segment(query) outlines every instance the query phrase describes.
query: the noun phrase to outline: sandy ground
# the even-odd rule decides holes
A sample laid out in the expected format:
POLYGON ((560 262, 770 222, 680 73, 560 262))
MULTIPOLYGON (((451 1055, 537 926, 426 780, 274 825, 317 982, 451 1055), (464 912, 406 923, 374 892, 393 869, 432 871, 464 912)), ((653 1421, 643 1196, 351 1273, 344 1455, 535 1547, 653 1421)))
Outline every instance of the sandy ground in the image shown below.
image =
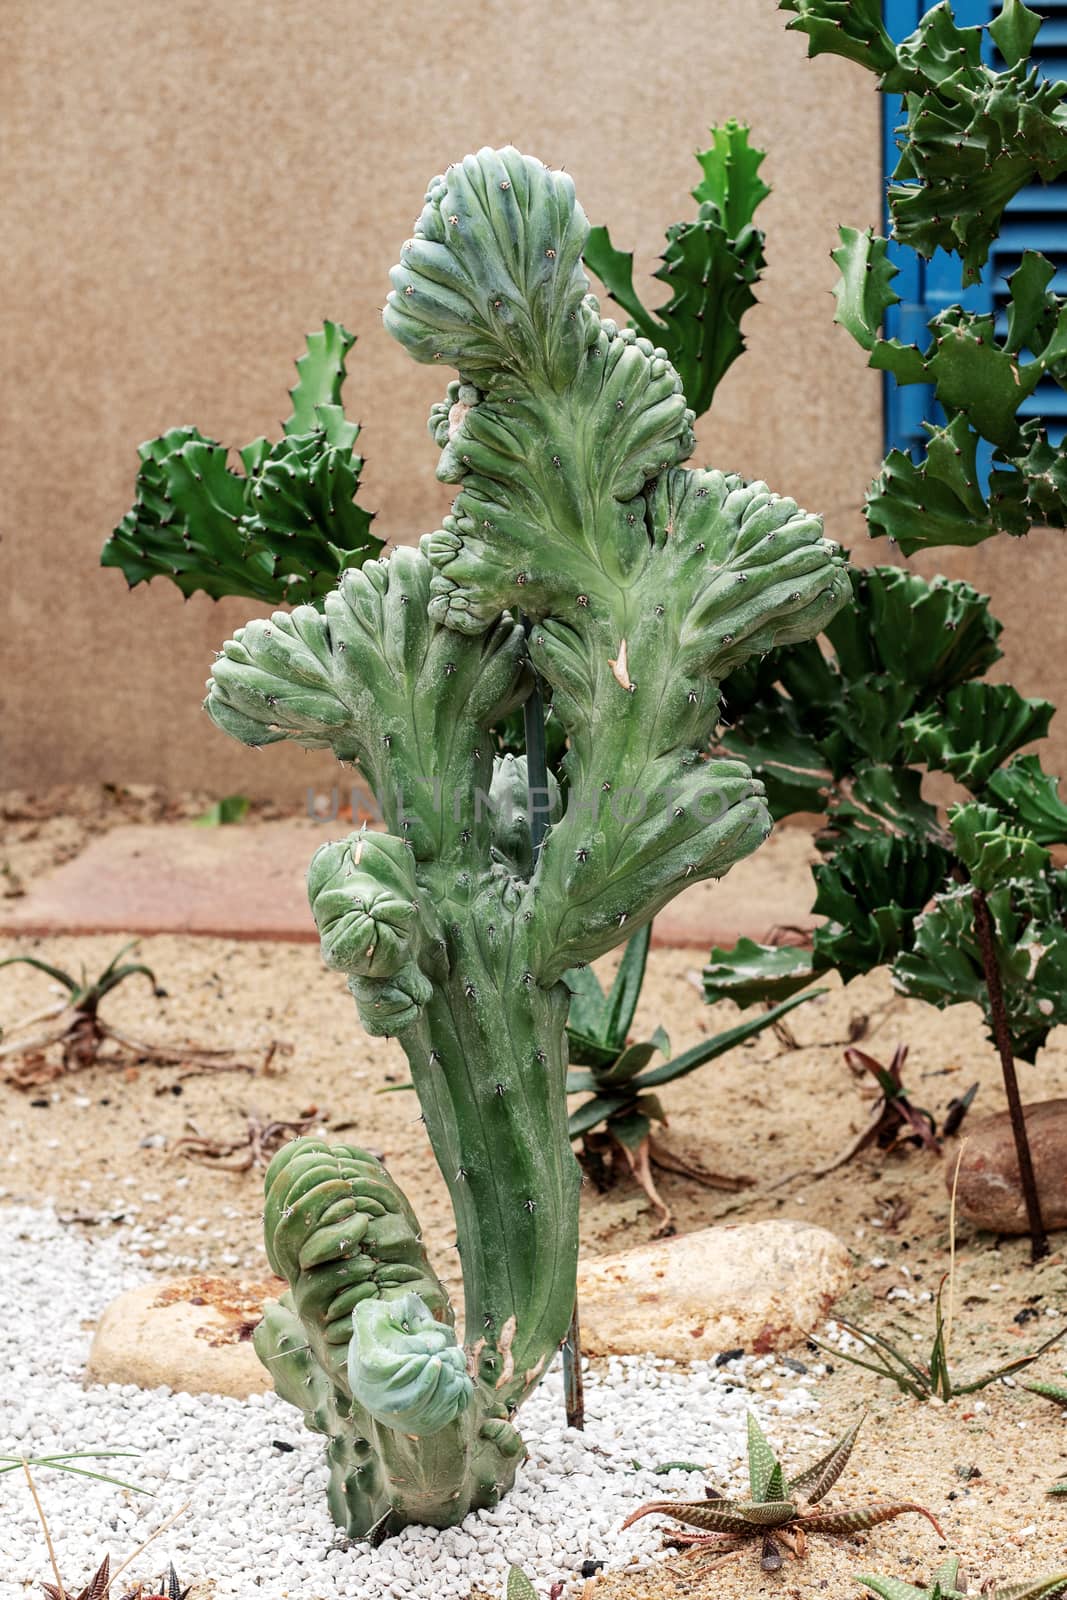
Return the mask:
MULTIPOLYGON (((119 1216, 139 1221, 138 1249, 161 1272, 180 1265, 258 1275, 265 1267, 259 1229, 261 1173, 213 1171, 173 1148, 184 1135, 239 1138, 249 1115, 290 1120, 312 1111, 331 1133, 382 1153, 414 1204, 449 1278, 450 1212, 408 1093, 382 1093, 407 1078, 400 1047, 364 1037, 342 981, 324 969, 314 947, 158 937, 142 940, 137 957, 151 965, 163 994, 136 978, 108 997, 103 1013, 117 1028, 145 1040, 234 1047, 256 1060, 273 1039, 286 1042, 268 1074, 185 1075, 180 1067, 93 1068, 25 1092, 0 1083, 0 1113, 7 1136, 0 1152, 0 1199, 52 1200, 71 1226, 107 1230, 119 1216)), ((975 1008, 942 1012, 895 997, 882 973, 803 1005, 787 1019, 796 1047, 770 1032, 665 1091, 671 1147, 715 1170, 751 1177, 755 1187, 733 1195, 664 1175, 661 1185, 683 1231, 725 1218, 802 1217, 834 1229, 854 1253, 854 1279, 840 1310, 926 1350, 933 1319, 928 1300, 948 1262, 948 1206, 942 1162, 923 1153, 867 1154, 821 1180, 802 1175, 838 1152, 867 1118, 871 1097, 842 1060, 845 1040, 866 1026, 864 1046, 885 1061, 899 1040, 911 1044, 906 1076, 914 1099, 941 1118, 952 1096, 979 1080, 976 1116, 1004 1108, 997 1066, 975 1008)), ((998 1385, 975 1398, 924 1407, 838 1359, 817 1386, 822 1427, 844 1430, 864 1406, 870 1413, 854 1463, 835 1495, 835 1503, 914 1498, 934 1509, 972 1580, 1018 1578, 1067 1564, 1067 1502, 1046 1498, 1045 1487, 1067 1473, 1067 1431, 1056 1410, 1019 1389, 998 1385)), ((652 1572, 611 1574, 592 1585, 592 1600, 670 1600, 673 1596, 850 1595, 856 1571, 890 1572, 917 1582, 935 1568, 944 1549, 928 1523, 910 1516, 853 1540, 812 1540, 807 1559, 764 1578, 754 1546, 730 1566, 705 1574, 693 1559, 672 1558, 652 1572)), ((1065 1309, 1063 1253, 1032 1269, 1025 1241, 999 1239, 960 1225, 954 1358, 964 1372, 1022 1352, 1055 1325, 1047 1310, 1065 1309)), ((92 796, 71 815, 49 818, 46 806, 8 797, 0 866, 25 883, 112 818, 187 816, 203 806, 196 796, 171 809, 149 790, 116 802, 92 796)), ((677 1051, 737 1019, 731 1004, 707 1008, 696 986, 696 952, 654 951, 634 1030, 640 1038, 662 1021, 677 1051)), ((586 1186, 582 1245, 591 1255, 648 1239, 655 1222, 637 1188, 620 1185, 603 1195, 586 1186)), ((0 942, 0 955, 32 952, 62 967, 102 968, 117 947, 114 937, 0 942)), ((26 966, 0 970, 0 1025, 6 1027, 54 998, 51 981, 26 966)), ((1058 1031, 1034 1068, 1022 1067, 1025 1095, 1037 1100, 1067 1093, 1067 1032, 1058 1031)), ((1052 1351, 1036 1370, 1049 1379, 1064 1373, 1067 1355, 1052 1351)))

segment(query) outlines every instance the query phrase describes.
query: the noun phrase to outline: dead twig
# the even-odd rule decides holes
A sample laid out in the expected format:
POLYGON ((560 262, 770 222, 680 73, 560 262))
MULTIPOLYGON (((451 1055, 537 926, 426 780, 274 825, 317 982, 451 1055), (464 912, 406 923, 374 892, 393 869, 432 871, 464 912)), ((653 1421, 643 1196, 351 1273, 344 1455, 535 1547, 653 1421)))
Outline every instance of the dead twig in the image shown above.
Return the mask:
POLYGON ((754 1185, 755 1179, 747 1175, 729 1175, 710 1170, 694 1160, 685 1158, 670 1150, 657 1140, 653 1138, 650 1142, 651 1165, 658 1170, 686 1177, 706 1188, 728 1192, 739 1192, 754 1185))
POLYGON ((239 1058, 249 1052, 238 1048, 220 1049, 193 1043, 155 1044, 130 1037, 104 1020, 99 1013, 101 1002, 116 986, 138 975, 149 979, 157 996, 162 994, 151 969, 139 962, 121 962, 136 940, 121 948, 95 980, 89 981, 84 969, 79 978, 34 956, 14 956, 0 962, 0 967, 22 963, 43 972, 67 990, 68 998, 27 1016, 8 1029, 8 1034, 18 1034, 46 1020, 54 1026, 29 1038, 9 1038, 0 1048, 0 1060, 15 1060, 4 1073, 4 1080, 19 1089, 32 1089, 92 1066, 158 1065, 184 1068, 182 1078, 213 1072, 238 1072, 267 1075, 277 1053, 290 1051, 292 1047, 275 1039, 265 1045, 260 1063, 239 1058))
POLYGON ((60 1574, 49 1526, 27 1460, 23 1459, 22 1466, 38 1518, 41 1525, 52 1569, 56 1582, 55 1587, 57 1600, 67 1600, 66 1592, 60 1574))
POLYGON ((211 1137, 203 1134, 190 1122, 193 1132, 179 1139, 170 1148, 169 1155, 181 1155, 218 1170, 239 1172, 265 1169, 278 1149, 290 1139, 306 1135, 312 1128, 329 1121, 329 1112, 312 1106, 292 1120, 266 1118, 254 1108, 245 1112, 246 1126, 243 1135, 230 1139, 211 1137))
POLYGON ((929 1111, 913 1105, 903 1085, 902 1073, 909 1047, 902 1043, 895 1050, 889 1066, 885 1067, 871 1055, 853 1046, 845 1050, 843 1059, 856 1076, 873 1075, 879 1091, 867 1122, 839 1153, 823 1165, 791 1172, 768 1187, 770 1193, 800 1178, 815 1179, 824 1177, 846 1165, 871 1144, 887 1152, 911 1145, 918 1145, 935 1154, 941 1154, 941 1139, 957 1132, 977 1092, 977 1083, 950 1104, 940 1136, 935 1119, 929 1111))

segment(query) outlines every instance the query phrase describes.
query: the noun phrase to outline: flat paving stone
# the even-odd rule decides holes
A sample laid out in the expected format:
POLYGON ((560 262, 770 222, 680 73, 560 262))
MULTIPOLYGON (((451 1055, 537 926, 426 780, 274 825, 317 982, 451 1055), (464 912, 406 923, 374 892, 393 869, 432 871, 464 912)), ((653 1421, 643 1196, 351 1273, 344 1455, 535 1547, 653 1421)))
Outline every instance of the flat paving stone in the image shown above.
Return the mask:
MULTIPOLYGON (((26 897, 0 910, 0 934, 47 936, 99 933, 159 934, 180 933, 250 940, 316 941, 317 935, 306 898, 305 880, 308 863, 317 846, 352 830, 341 821, 319 823, 303 818, 205 829, 186 823, 120 826, 92 840, 79 855, 33 885, 26 897)), ((802 827, 780 827, 754 856, 739 864, 723 880, 702 882, 687 890, 655 920, 654 942, 661 945, 732 945, 741 936, 764 939, 774 926, 814 927, 809 863, 815 856, 811 834, 802 827)))

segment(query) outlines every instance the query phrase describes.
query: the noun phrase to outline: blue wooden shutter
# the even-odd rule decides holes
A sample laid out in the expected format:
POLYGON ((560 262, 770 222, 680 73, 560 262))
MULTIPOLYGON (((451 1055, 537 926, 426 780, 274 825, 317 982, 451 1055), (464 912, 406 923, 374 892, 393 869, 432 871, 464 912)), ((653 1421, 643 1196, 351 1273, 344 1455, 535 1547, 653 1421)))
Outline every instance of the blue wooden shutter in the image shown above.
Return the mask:
MULTIPOLYGON (((1047 256, 1057 270, 1051 288, 1060 295, 1067 294, 1067 177, 1046 186, 1037 182, 1017 194, 1007 208, 1002 233, 991 249, 987 273, 990 297, 998 318, 998 333, 1006 326, 1007 278, 1017 267, 1024 249, 1035 249, 1047 256)), ((1033 60, 1045 76, 1057 79, 1067 78, 1067 0, 1027 0, 1028 5, 1045 19, 1036 41, 1033 60)), ((1022 418, 1038 416, 1045 420, 1051 442, 1059 443, 1067 432, 1067 392, 1048 379, 1019 407, 1022 418)))
MULTIPOLYGON (((925 347, 927 320, 948 305, 959 303, 978 313, 996 311, 999 333, 1005 331, 1006 281, 1026 249, 1041 250, 1058 269, 1051 288, 1067 295, 1067 177, 1047 186, 1036 183, 1017 195, 1007 210, 1001 235, 994 244, 981 283, 963 288, 959 258, 938 250, 929 262, 891 243, 889 254, 901 271, 893 284, 902 300, 886 313, 886 335, 925 347)), ((884 393, 886 446, 918 454, 925 438, 923 421, 942 421, 930 388, 919 384, 899 389, 887 375, 884 393)), ((1034 61, 1048 77, 1067 78, 1067 0, 1027 0, 1045 20, 1035 46, 1034 61)), ((1043 416, 1052 441, 1058 443, 1067 431, 1067 392, 1050 381, 1041 384, 1021 409, 1021 416, 1043 416)), ((893 38, 903 38, 916 28, 926 7, 921 0, 885 0, 885 24, 893 38)), ((893 171, 898 155, 894 132, 903 117, 900 97, 886 96, 883 108, 883 151, 886 177, 893 171)), ((960 26, 987 25, 1000 6, 992 0, 955 0, 953 11, 960 26)), ((997 64, 991 37, 985 35, 991 63, 997 64)))

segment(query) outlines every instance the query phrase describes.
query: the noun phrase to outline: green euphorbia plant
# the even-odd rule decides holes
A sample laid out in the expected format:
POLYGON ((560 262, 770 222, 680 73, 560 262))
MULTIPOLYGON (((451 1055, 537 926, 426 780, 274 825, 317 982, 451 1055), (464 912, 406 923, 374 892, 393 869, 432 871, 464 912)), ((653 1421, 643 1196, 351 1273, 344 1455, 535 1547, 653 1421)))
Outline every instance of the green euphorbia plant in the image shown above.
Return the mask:
POLYGON ((368 1033, 397 1035, 408 1056, 428 1133, 453 1201, 466 1312, 462 1340, 411 1208, 380 1161, 358 1148, 297 1139, 267 1171, 266 1236, 271 1265, 290 1285, 255 1337, 278 1387, 328 1439, 331 1511, 350 1535, 379 1537, 411 1521, 448 1526, 506 1491, 524 1450, 512 1418, 559 1348, 575 1301, 579 1176, 567 1126, 566 972, 625 941, 688 883, 721 875, 765 838, 771 825, 762 786, 740 760, 706 757, 724 675, 775 646, 813 637, 849 597, 841 556, 797 504, 725 473, 682 468, 694 441, 680 377, 661 348, 601 317, 581 265, 588 227, 566 176, 510 149, 471 156, 435 180, 393 278, 384 324, 415 359, 459 370, 431 421, 441 477, 458 491, 450 516, 420 544, 346 570, 323 600, 247 624, 224 647, 211 676, 206 709, 221 728, 253 747, 291 740, 356 764, 377 796, 388 830, 324 845, 310 866, 309 893, 327 963, 345 974, 368 1033), (569 744, 562 794, 528 795, 524 758, 495 758, 490 729, 531 693, 535 673, 546 681, 569 744), (530 817, 547 811, 550 827, 538 851, 530 817))
POLYGON ((728 994, 744 1005, 796 992, 820 973, 836 969, 847 980, 885 964, 902 992, 945 1005, 967 1000, 982 1005, 992 1033, 994 1021, 976 920, 976 897, 987 901, 999 953, 1002 997, 1016 1052, 1031 1062, 1054 1026, 1067 1019, 1067 935, 1061 917, 1067 902, 1067 876, 1051 867, 1048 847, 1067 834, 1067 809, 1037 756, 1015 754, 1020 746, 1046 733, 1053 707, 980 677, 999 657, 1000 624, 989 613, 987 599, 963 582, 924 579, 899 569, 877 567, 855 579, 855 606, 830 622, 827 653, 812 643, 777 652, 733 677, 724 689, 724 748, 748 762, 764 779, 773 815, 823 813, 814 910, 825 918, 808 949, 739 943, 733 952, 714 951, 705 975, 709 999, 728 994), (934 771, 950 775, 970 797, 943 816, 922 794, 925 776, 934 771))
POLYGON ((289 394, 294 408, 276 445, 261 437, 239 450, 240 471, 230 465, 228 448, 191 427, 178 427, 141 445, 135 503, 103 546, 102 565, 121 569, 131 587, 160 575, 175 583, 186 597, 201 590, 213 598, 234 595, 273 604, 318 603, 336 584, 340 573, 380 552, 383 543, 370 532, 371 515, 355 502, 363 460, 354 451, 360 428, 345 417, 342 404, 346 357, 356 339, 339 324, 327 321, 321 331, 308 336, 306 353, 297 360, 298 380, 289 394))
POLYGON ((744 315, 756 301, 753 289, 765 265, 763 232, 753 222, 755 210, 770 191, 758 174, 766 153, 749 144, 749 128, 731 118, 724 125, 711 128, 712 144, 695 156, 703 171, 700 183, 690 192, 698 207, 695 219, 670 225, 656 278, 670 288, 671 298, 654 312, 645 308, 633 285, 633 253, 616 250, 606 227, 591 228, 584 253, 585 264, 603 284, 610 297, 629 315, 631 327, 665 349, 679 374, 688 401, 698 417, 708 410, 720 381, 746 346, 740 329, 744 315))
MULTIPOLYGON (((832 623, 828 654, 803 644, 742 670, 723 691, 733 726, 723 742, 765 777, 775 813, 822 811, 828 818, 814 910, 826 917, 809 952, 739 944, 732 953, 714 951, 706 975, 709 998, 729 993, 744 1003, 792 992, 815 972, 835 968, 846 978, 888 964, 900 989, 943 1006, 971 1000, 982 1007, 1001 1058, 1035 1256, 1047 1248, 1013 1058, 1032 1059, 1054 1025, 1067 1019, 1067 874, 1053 867, 1047 848, 1067 838, 1067 810, 1037 757, 1017 752, 1046 733, 1053 707, 981 678, 1000 652, 986 600, 967 587, 876 566, 858 585, 858 609, 832 623), (941 816, 920 792, 924 771, 944 771, 968 791, 969 800, 941 816)), ((897 385, 929 385, 941 415, 916 458, 893 450, 868 495, 866 513, 872 535, 889 535, 905 553, 937 545, 973 545, 1001 531, 1020 535, 1036 524, 1067 525, 1067 452, 1027 410, 1041 381, 1067 386, 1067 300, 1052 291, 1053 267, 1030 251, 1010 279, 1006 324, 952 305, 932 318, 922 347, 881 336, 884 313, 897 300, 887 239, 845 227, 834 259, 840 270, 836 318, 897 385), (984 482, 983 451, 993 463, 984 482)), ((1042 19, 1017 0, 1007 0, 988 28, 1003 68, 988 65, 981 28, 957 26, 949 4, 936 4, 902 42, 888 37, 879 5, 838 0, 780 0, 813 54, 842 54, 875 72, 880 90, 904 96, 898 163, 886 199, 895 240, 927 257, 938 247, 961 257, 964 283, 978 276, 1011 197, 1027 184, 1067 173, 1067 84, 1044 80, 1029 58, 1042 19)))

